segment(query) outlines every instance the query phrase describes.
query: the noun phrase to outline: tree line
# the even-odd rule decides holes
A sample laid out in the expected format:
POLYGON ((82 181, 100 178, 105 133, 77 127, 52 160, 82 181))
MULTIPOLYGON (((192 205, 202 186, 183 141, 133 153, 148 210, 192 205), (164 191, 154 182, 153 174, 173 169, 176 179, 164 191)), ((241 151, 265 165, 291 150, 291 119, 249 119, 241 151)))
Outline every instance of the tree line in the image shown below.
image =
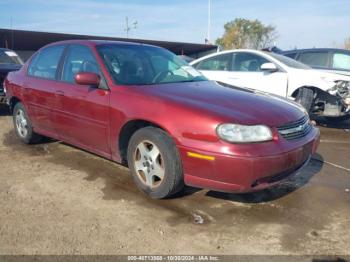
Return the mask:
MULTIPOLYGON (((252 20, 241 18, 237 18, 234 20, 229 22, 224 25, 224 35, 216 40, 216 44, 225 50, 232 49, 240 49, 244 48, 253 49, 261 49, 270 47, 274 45, 274 41, 278 38, 278 34, 275 26, 271 25, 265 25, 260 21, 256 19, 252 20)), ((340 47, 347 49, 350 49, 350 37, 344 41, 344 45, 340 47)))

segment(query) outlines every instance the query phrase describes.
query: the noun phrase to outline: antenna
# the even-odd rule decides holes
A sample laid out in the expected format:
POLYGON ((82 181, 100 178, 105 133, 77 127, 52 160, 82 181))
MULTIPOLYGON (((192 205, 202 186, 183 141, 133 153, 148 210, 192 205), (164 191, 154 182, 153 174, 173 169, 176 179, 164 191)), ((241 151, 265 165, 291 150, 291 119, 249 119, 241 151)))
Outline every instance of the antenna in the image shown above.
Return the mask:
POLYGON ((11 15, 10 20, 11 35, 11 49, 14 49, 14 38, 13 23, 13 19, 11 15))

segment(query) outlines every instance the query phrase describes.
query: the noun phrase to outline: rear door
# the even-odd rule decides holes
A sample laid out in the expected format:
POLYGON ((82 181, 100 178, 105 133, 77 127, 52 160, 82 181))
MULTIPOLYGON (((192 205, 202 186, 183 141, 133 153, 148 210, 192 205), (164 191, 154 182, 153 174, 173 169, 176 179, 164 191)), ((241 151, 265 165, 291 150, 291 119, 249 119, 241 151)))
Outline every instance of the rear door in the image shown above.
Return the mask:
POLYGON ((110 157, 109 136, 109 132, 108 128, 109 120, 109 104, 110 92, 105 83, 98 64, 90 48, 83 45, 74 44, 68 47, 60 76, 60 85, 56 87, 56 101, 57 101, 53 119, 56 125, 56 132, 58 132, 61 139, 68 142, 105 156, 110 157), (75 75, 80 72, 91 72, 101 75, 101 85, 97 87, 81 85, 76 84, 74 79, 75 75))
POLYGON ((230 84, 232 83, 231 78, 232 76, 230 72, 232 65, 232 53, 227 53, 223 54, 220 54, 206 59, 201 61, 194 65, 193 66, 209 79, 212 80, 225 83, 230 84))
POLYGON ((55 46, 50 46, 42 50, 34 56, 29 65, 27 73, 28 76, 23 83, 23 89, 25 104, 28 108, 29 116, 34 127, 37 130, 41 133, 55 137, 55 129, 51 119, 51 110, 54 106, 55 100, 55 91, 59 83, 57 80, 57 74, 59 65, 62 58, 65 47, 64 45, 57 45, 55 46))

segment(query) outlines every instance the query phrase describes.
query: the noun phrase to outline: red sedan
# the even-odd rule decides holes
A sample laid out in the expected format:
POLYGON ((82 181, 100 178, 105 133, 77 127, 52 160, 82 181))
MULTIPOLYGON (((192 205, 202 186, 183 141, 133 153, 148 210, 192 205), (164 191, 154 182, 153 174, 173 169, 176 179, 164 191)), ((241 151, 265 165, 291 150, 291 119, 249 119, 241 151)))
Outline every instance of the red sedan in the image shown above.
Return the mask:
POLYGON ((16 134, 25 144, 38 143, 43 136, 55 138, 128 166, 137 186, 153 198, 163 198, 178 192, 186 185, 229 192, 249 192, 269 187, 298 172, 308 161, 317 148, 319 141, 319 130, 311 125, 307 114, 299 105, 277 98, 241 89, 232 89, 210 81, 172 53, 162 48, 140 44, 99 41, 66 41, 52 44, 41 49, 17 72, 10 73, 5 81, 6 93, 13 116, 16 134))

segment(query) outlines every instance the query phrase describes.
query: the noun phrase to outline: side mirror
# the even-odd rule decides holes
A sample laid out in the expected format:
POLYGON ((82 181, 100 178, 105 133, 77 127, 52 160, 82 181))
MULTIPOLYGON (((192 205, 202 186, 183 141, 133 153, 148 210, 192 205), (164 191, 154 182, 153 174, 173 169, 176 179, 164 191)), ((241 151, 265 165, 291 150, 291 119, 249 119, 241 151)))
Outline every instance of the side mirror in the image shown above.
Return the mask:
POLYGON ((261 65, 260 69, 263 71, 274 72, 278 71, 278 69, 274 63, 265 63, 261 65))
POLYGON ((80 72, 75 75, 75 82, 80 85, 98 86, 99 86, 100 82, 100 76, 95 73, 87 72, 80 72))

